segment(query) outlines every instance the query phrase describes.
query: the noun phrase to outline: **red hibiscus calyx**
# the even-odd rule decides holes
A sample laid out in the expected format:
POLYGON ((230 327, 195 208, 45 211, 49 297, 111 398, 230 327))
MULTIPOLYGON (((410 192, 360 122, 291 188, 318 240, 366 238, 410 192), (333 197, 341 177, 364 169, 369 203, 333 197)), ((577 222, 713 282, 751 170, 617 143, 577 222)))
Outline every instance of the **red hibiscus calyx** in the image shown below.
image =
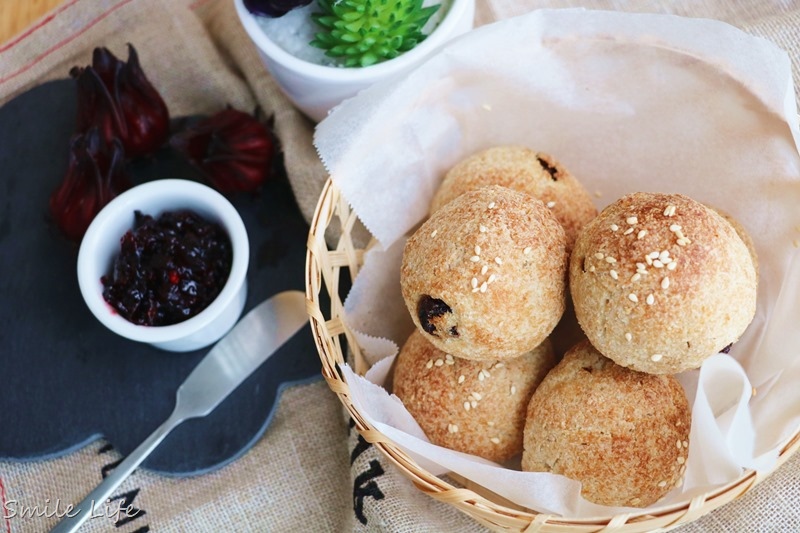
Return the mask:
POLYGON ((264 124, 254 116, 229 107, 188 127, 171 138, 170 144, 199 170, 207 182, 221 192, 230 193, 240 191, 253 192, 269 177, 274 149, 274 144, 271 134, 264 124))
POLYGON ((77 242, 81 240, 90 223, 99 211, 117 195, 130 187, 130 183, 124 171, 124 151, 119 140, 106 141, 99 128, 93 127, 83 134, 76 134, 71 141, 68 170, 61 184, 50 196, 49 205, 50 215, 67 238, 77 242))
POLYGON ((95 48, 91 67, 73 67, 69 73, 76 79, 78 88, 77 123, 78 132, 85 132, 93 127, 97 128, 107 144, 118 137, 127 156, 134 157, 150 154, 164 144, 169 136, 169 113, 165 103, 158 92, 148 80, 140 66, 137 52, 133 46, 128 44, 128 62, 121 61, 106 48, 95 48))

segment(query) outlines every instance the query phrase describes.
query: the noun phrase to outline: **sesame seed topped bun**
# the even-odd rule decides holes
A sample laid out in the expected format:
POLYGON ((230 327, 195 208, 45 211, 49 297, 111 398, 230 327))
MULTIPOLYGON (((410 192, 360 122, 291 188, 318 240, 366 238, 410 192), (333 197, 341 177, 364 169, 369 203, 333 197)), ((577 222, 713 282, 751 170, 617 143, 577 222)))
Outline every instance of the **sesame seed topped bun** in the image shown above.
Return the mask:
POLYGON ((674 377, 648 374, 624 368, 604 357, 585 340, 568 351, 564 358, 544 379, 534 393, 529 404, 524 432, 523 470, 560 474, 582 483, 581 495, 588 500, 601 505, 645 507, 655 502, 680 483, 685 471, 688 453, 691 415, 685 392, 674 377))
POLYGON ((501 361, 478 361, 462 359, 443 352, 429 343, 420 331, 414 331, 404 345, 396 361, 394 372, 394 394, 398 396, 423 430, 431 442, 455 450, 502 462, 521 453, 524 427, 528 402, 536 387, 555 363, 552 347, 547 340, 533 350, 517 358, 501 361))
POLYGON ((500 360, 520 356, 541 344, 554 328, 565 308, 566 253, 564 230, 542 202, 528 195, 501 186, 489 186, 470 191, 460 196, 432 215, 408 240, 404 250, 400 276, 402 294, 413 321, 431 343, 447 353, 470 359, 500 360))
POLYGON ((550 209, 565 231, 567 239, 567 251, 571 250, 578 232, 583 225, 596 216, 597 211, 589 194, 583 186, 563 165, 550 155, 523 147, 514 145, 493 147, 470 156, 454 166, 446 175, 433 200, 430 210, 431 214, 447 203, 466 191, 486 185, 499 185, 532 195, 540 200, 550 209))
POLYGON ((587 337, 600 352, 622 366, 649 373, 669 374, 699 367, 705 359, 738 340, 755 315, 757 278, 750 252, 731 224, 713 210, 683 195, 651 193, 635 193, 623 197, 605 209, 580 232, 570 262, 569 282, 576 316, 587 337))

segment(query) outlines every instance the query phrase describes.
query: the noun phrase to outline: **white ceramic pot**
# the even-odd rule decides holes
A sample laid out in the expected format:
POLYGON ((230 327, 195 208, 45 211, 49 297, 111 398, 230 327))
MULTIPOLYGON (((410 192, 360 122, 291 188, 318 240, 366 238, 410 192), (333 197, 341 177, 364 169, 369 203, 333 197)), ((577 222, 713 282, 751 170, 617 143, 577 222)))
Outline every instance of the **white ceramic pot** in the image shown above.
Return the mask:
POLYGON ((379 80, 400 76, 424 60, 449 40, 472 29, 474 22, 475 0, 453 0, 448 12, 430 35, 413 49, 393 59, 367 67, 357 68, 344 68, 320 65, 299 59, 286 51, 270 39, 262 30, 255 18, 243 5, 243 0, 234 0, 237 12, 246 31, 255 44, 266 67, 286 95, 298 108, 315 121, 321 121, 331 108, 379 80))
POLYGON ((146 183, 135 187, 118 196, 103 208, 92 221, 80 245, 77 270, 80 289, 87 306, 100 322, 114 332, 131 340, 148 343, 164 350, 182 352, 200 349, 215 342, 231 329, 241 315, 247 295, 246 275, 249 262, 249 241, 243 221, 233 205, 223 196, 207 186, 185 180, 164 179, 146 183), (134 324, 125 319, 104 299, 101 277, 109 273, 115 258, 120 253, 120 238, 133 226, 135 209, 157 218, 162 212, 189 208, 207 220, 219 223, 228 234, 232 247, 232 267, 225 285, 215 299, 201 312, 185 321, 167 326, 146 326, 134 324))

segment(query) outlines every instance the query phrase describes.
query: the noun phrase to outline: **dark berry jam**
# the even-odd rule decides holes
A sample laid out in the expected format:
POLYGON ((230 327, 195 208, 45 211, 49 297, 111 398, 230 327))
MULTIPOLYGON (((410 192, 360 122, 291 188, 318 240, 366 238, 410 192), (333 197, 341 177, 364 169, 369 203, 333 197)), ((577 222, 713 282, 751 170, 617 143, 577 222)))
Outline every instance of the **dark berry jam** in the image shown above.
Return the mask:
POLYGON ((112 273, 102 277, 104 299, 122 316, 134 324, 152 326, 163 326, 182 322, 201 312, 217 297, 227 280, 232 265, 232 247, 228 235, 220 225, 207 221, 192 211, 164 212, 157 220, 138 211, 134 213, 134 227, 121 237, 121 251, 114 263, 112 273))

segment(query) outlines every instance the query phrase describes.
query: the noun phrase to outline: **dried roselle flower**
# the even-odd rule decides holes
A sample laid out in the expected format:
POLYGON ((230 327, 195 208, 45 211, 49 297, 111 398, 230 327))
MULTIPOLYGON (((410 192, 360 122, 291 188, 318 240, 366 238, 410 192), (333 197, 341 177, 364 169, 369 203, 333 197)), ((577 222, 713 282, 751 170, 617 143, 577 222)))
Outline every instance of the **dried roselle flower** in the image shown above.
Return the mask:
POLYGON ((132 45, 128 45, 128 62, 119 61, 106 47, 94 49, 92 65, 83 68, 74 66, 69 73, 77 80, 78 94, 77 127, 79 132, 84 132, 96 126, 108 143, 115 137, 120 140, 127 156, 134 157, 152 153, 166 141, 169 135, 169 115, 166 105, 156 89, 152 86, 141 69, 136 51, 132 45))
POLYGON ((268 129, 254 116, 231 108, 227 108, 213 116, 203 119, 172 137, 171 142, 172 146, 181 153, 196 167, 200 170, 206 180, 219 191, 226 193, 240 191, 253 191, 259 187, 269 175, 274 148, 272 137, 268 129))
POLYGON ((71 142, 68 169, 62 183, 51 195, 49 202, 49 210, 53 219, 66 237, 76 242, 80 241, 90 223, 99 211, 117 195, 130 187, 130 183, 123 170, 124 153, 121 143, 116 139, 112 139, 111 143, 107 143, 98 128, 92 128, 88 132, 74 136, 71 142))
POLYGON ((312 0, 244 0, 244 5, 251 13, 271 17, 279 17, 298 7, 305 6, 311 3, 312 0))

